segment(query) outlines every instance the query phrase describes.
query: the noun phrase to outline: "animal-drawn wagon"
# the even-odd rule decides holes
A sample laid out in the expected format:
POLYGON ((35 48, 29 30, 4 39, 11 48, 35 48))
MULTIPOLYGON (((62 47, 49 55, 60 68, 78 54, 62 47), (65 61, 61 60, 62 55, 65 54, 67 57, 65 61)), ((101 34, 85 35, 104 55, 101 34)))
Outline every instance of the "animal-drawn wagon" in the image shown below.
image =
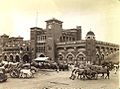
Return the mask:
POLYGON ((107 77, 109 78, 109 69, 108 68, 96 65, 88 65, 84 66, 84 68, 79 68, 73 69, 72 73, 70 77, 70 79, 73 79, 74 80, 76 76, 78 80, 79 78, 82 79, 92 79, 90 80, 94 79, 98 79, 99 76, 97 75, 103 75, 100 77, 103 77, 104 79, 104 74, 108 74, 107 75, 105 78, 107 77))
POLYGON ((14 78, 29 78, 34 77, 34 75, 37 70, 37 69, 29 64, 20 64, 20 66, 15 67, 11 69, 10 74, 11 77, 14 78))

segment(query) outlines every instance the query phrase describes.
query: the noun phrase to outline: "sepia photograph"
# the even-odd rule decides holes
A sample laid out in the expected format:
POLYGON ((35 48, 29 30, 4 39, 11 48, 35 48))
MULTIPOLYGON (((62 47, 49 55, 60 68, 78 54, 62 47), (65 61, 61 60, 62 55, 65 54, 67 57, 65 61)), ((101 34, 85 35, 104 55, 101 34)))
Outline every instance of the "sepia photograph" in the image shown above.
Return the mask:
POLYGON ((120 76, 119 72, 120 72, 119 48, 120 42, 120 0, 0 0, 0 89, 120 89, 120 81, 119 83, 120 76))

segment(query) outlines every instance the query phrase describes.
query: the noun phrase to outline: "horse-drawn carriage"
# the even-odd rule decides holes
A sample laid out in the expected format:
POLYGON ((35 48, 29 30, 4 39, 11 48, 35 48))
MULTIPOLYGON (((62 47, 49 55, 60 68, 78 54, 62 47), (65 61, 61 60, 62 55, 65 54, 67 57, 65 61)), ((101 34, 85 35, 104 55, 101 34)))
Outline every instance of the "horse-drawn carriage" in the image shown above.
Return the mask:
POLYGON ((34 59, 32 63, 30 64, 33 66, 39 69, 48 69, 59 70, 61 70, 59 71, 64 70, 62 71, 67 70, 70 68, 68 68, 68 64, 63 63, 59 63, 47 60, 48 57, 39 57, 35 59, 34 59))
POLYGON ((25 63, 27 64, 20 64, 17 66, 12 68, 10 72, 10 76, 13 78, 29 78, 34 77, 35 72, 37 72, 37 69, 29 64, 30 63, 25 63))
POLYGON ((3 61, 2 63, 1 61, 2 67, 5 67, 3 68, 5 73, 9 73, 9 75, 13 78, 29 78, 33 77, 34 73, 38 70, 36 68, 30 65, 30 63, 25 63, 25 64, 21 62, 14 62, 16 63, 12 62, 3 61))
POLYGON ((74 80, 76 76, 78 80, 79 78, 82 79, 98 79, 99 75, 103 75, 102 76, 100 76, 104 78, 104 75, 107 74, 105 78, 107 78, 107 76, 109 80, 109 69, 109 68, 105 66, 106 67, 95 65, 88 65, 84 66, 84 68, 77 68, 73 69, 72 73, 70 77, 70 79, 73 79, 74 80))

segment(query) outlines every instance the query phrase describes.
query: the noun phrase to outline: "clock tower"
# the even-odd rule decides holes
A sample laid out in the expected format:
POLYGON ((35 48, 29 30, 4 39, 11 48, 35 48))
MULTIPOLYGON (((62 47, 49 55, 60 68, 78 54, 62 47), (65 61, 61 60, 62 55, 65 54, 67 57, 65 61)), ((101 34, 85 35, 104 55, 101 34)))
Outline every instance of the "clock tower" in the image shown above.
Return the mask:
POLYGON ((94 64, 96 60, 95 61, 96 57, 96 45, 95 34, 91 31, 89 31, 86 36, 86 51, 87 61, 88 61, 94 64))
POLYGON ((56 48, 56 43, 59 42, 60 38, 60 37, 62 34, 62 24, 63 22, 58 20, 54 18, 53 19, 47 20, 46 23, 46 55, 52 59, 54 61, 58 61, 54 59, 56 59, 56 51, 55 48, 56 50, 55 46, 56 48))

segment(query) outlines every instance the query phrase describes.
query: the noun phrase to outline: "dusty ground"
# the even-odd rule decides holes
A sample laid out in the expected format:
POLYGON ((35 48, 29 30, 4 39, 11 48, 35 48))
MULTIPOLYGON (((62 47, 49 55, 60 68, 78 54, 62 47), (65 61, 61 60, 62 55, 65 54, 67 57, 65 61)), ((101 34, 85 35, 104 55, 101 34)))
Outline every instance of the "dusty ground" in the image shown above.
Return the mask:
POLYGON ((52 70, 45 70, 43 71, 44 70, 40 71, 36 74, 35 73, 35 78, 27 79, 22 79, 8 78, 7 82, 1 83, 0 85, 0 89, 119 89, 119 82, 118 71, 117 74, 114 74, 113 71, 111 72, 110 79, 104 79, 100 78, 97 80, 80 80, 76 79, 74 80, 70 80, 69 77, 71 73, 70 71, 62 71, 58 73, 52 70))

